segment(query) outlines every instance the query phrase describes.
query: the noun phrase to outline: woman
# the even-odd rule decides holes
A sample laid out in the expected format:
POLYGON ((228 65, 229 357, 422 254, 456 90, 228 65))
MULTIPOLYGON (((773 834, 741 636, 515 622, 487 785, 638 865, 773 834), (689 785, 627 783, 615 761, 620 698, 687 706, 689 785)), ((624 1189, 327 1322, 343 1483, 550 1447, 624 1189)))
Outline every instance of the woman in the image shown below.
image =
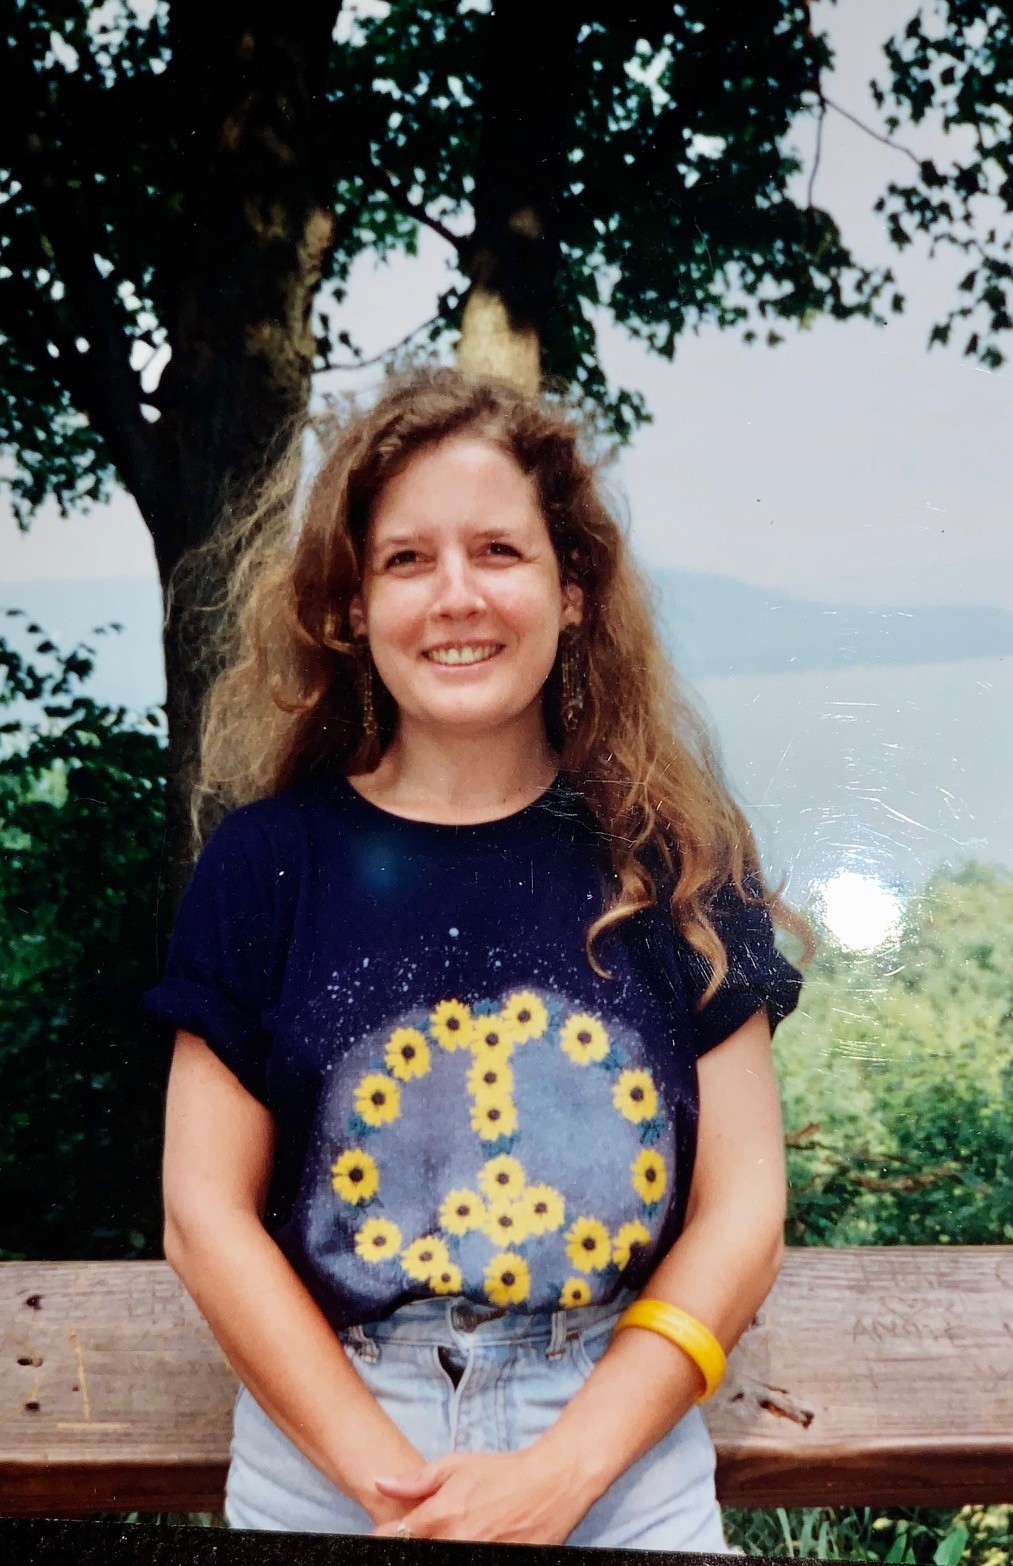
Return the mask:
POLYGON ((800 976, 773 948, 768 906, 794 920, 763 887, 750 829, 718 779, 655 638, 638 580, 571 420, 505 387, 436 370, 403 382, 326 443, 298 528, 293 526, 297 449, 239 536, 231 634, 205 723, 196 811, 232 806, 206 844, 179 912, 165 976, 147 1002, 178 1029, 168 1094, 165 1161, 166 1252, 241 1378, 225 1510, 233 1526, 523 1542, 724 1550, 711 1444, 697 1403, 772 1285, 780 1262, 785 1194, 782 1135, 769 1035, 796 1003, 800 976), (615 1330, 636 1298, 661 1303, 615 1330))

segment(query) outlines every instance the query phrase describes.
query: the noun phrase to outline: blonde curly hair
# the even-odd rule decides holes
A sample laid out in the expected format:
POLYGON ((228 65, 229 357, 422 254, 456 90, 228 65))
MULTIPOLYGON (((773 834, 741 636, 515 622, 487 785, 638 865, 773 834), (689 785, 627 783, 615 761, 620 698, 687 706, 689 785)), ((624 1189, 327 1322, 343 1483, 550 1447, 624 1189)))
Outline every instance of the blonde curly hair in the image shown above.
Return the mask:
POLYGON ((385 483, 418 451, 454 434, 476 434, 504 448, 534 483, 564 581, 574 581, 584 590, 584 615, 577 645, 583 673, 584 705, 570 733, 562 725, 560 655, 542 692, 546 732, 564 770, 609 838, 616 886, 614 896, 588 927, 587 955, 594 970, 604 975, 592 948, 600 933, 657 901, 661 878, 677 929, 711 965, 704 1005, 727 973, 727 954, 710 915, 714 897, 730 881, 745 901, 763 900, 774 918, 801 938, 804 959, 813 950, 809 926, 764 881, 752 830, 722 779, 702 722, 685 695, 654 629, 650 588, 632 560, 619 525, 603 496, 599 465, 586 448, 583 426, 568 410, 499 382, 443 368, 415 371, 392 382, 369 410, 311 421, 322 455, 304 495, 306 427, 298 429, 246 508, 185 563, 189 573, 225 584, 201 651, 214 673, 204 711, 191 814, 196 848, 225 811, 321 774, 353 775, 374 770, 393 734, 397 708, 374 673, 377 736, 367 735, 348 605, 361 584, 366 533, 372 507, 385 483))

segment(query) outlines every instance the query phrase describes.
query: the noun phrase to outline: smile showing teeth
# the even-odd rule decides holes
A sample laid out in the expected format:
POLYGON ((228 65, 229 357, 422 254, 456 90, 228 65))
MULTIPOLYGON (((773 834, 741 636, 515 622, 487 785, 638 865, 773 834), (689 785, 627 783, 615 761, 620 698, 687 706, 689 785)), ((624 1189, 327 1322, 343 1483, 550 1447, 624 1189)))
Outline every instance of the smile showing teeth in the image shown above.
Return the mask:
POLYGON ((498 644, 487 644, 479 646, 463 646, 432 649, 424 653, 425 657, 437 663, 451 665, 472 664, 487 660, 496 654, 500 649, 498 644))

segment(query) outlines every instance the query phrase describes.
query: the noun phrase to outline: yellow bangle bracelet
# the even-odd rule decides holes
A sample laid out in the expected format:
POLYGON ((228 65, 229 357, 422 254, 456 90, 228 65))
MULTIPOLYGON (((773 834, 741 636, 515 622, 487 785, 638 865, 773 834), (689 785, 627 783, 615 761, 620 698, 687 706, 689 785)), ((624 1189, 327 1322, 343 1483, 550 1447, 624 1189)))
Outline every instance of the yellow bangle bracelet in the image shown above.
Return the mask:
POLYGON ((705 1381, 705 1390, 696 1401, 701 1402, 711 1397, 723 1378, 726 1366, 726 1356, 719 1342, 704 1324, 681 1308, 660 1300, 642 1299, 633 1302, 617 1320, 615 1331, 628 1327, 639 1327, 657 1332, 678 1346, 694 1361, 705 1381))

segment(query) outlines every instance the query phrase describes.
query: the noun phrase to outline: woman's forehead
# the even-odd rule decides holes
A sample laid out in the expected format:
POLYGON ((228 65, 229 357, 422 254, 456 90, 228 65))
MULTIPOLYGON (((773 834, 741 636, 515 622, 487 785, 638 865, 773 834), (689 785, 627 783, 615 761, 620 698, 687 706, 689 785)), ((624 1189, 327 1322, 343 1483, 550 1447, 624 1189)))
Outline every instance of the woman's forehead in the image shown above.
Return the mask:
POLYGON ((438 531, 465 526, 475 529, 539 522, 540 514, 534 481, 525 474, 508 451, 491 440, 474 435, 453 437, 418 452, 383 485, 371 510, 370 531, 377 538, 407 531, 438 531))

